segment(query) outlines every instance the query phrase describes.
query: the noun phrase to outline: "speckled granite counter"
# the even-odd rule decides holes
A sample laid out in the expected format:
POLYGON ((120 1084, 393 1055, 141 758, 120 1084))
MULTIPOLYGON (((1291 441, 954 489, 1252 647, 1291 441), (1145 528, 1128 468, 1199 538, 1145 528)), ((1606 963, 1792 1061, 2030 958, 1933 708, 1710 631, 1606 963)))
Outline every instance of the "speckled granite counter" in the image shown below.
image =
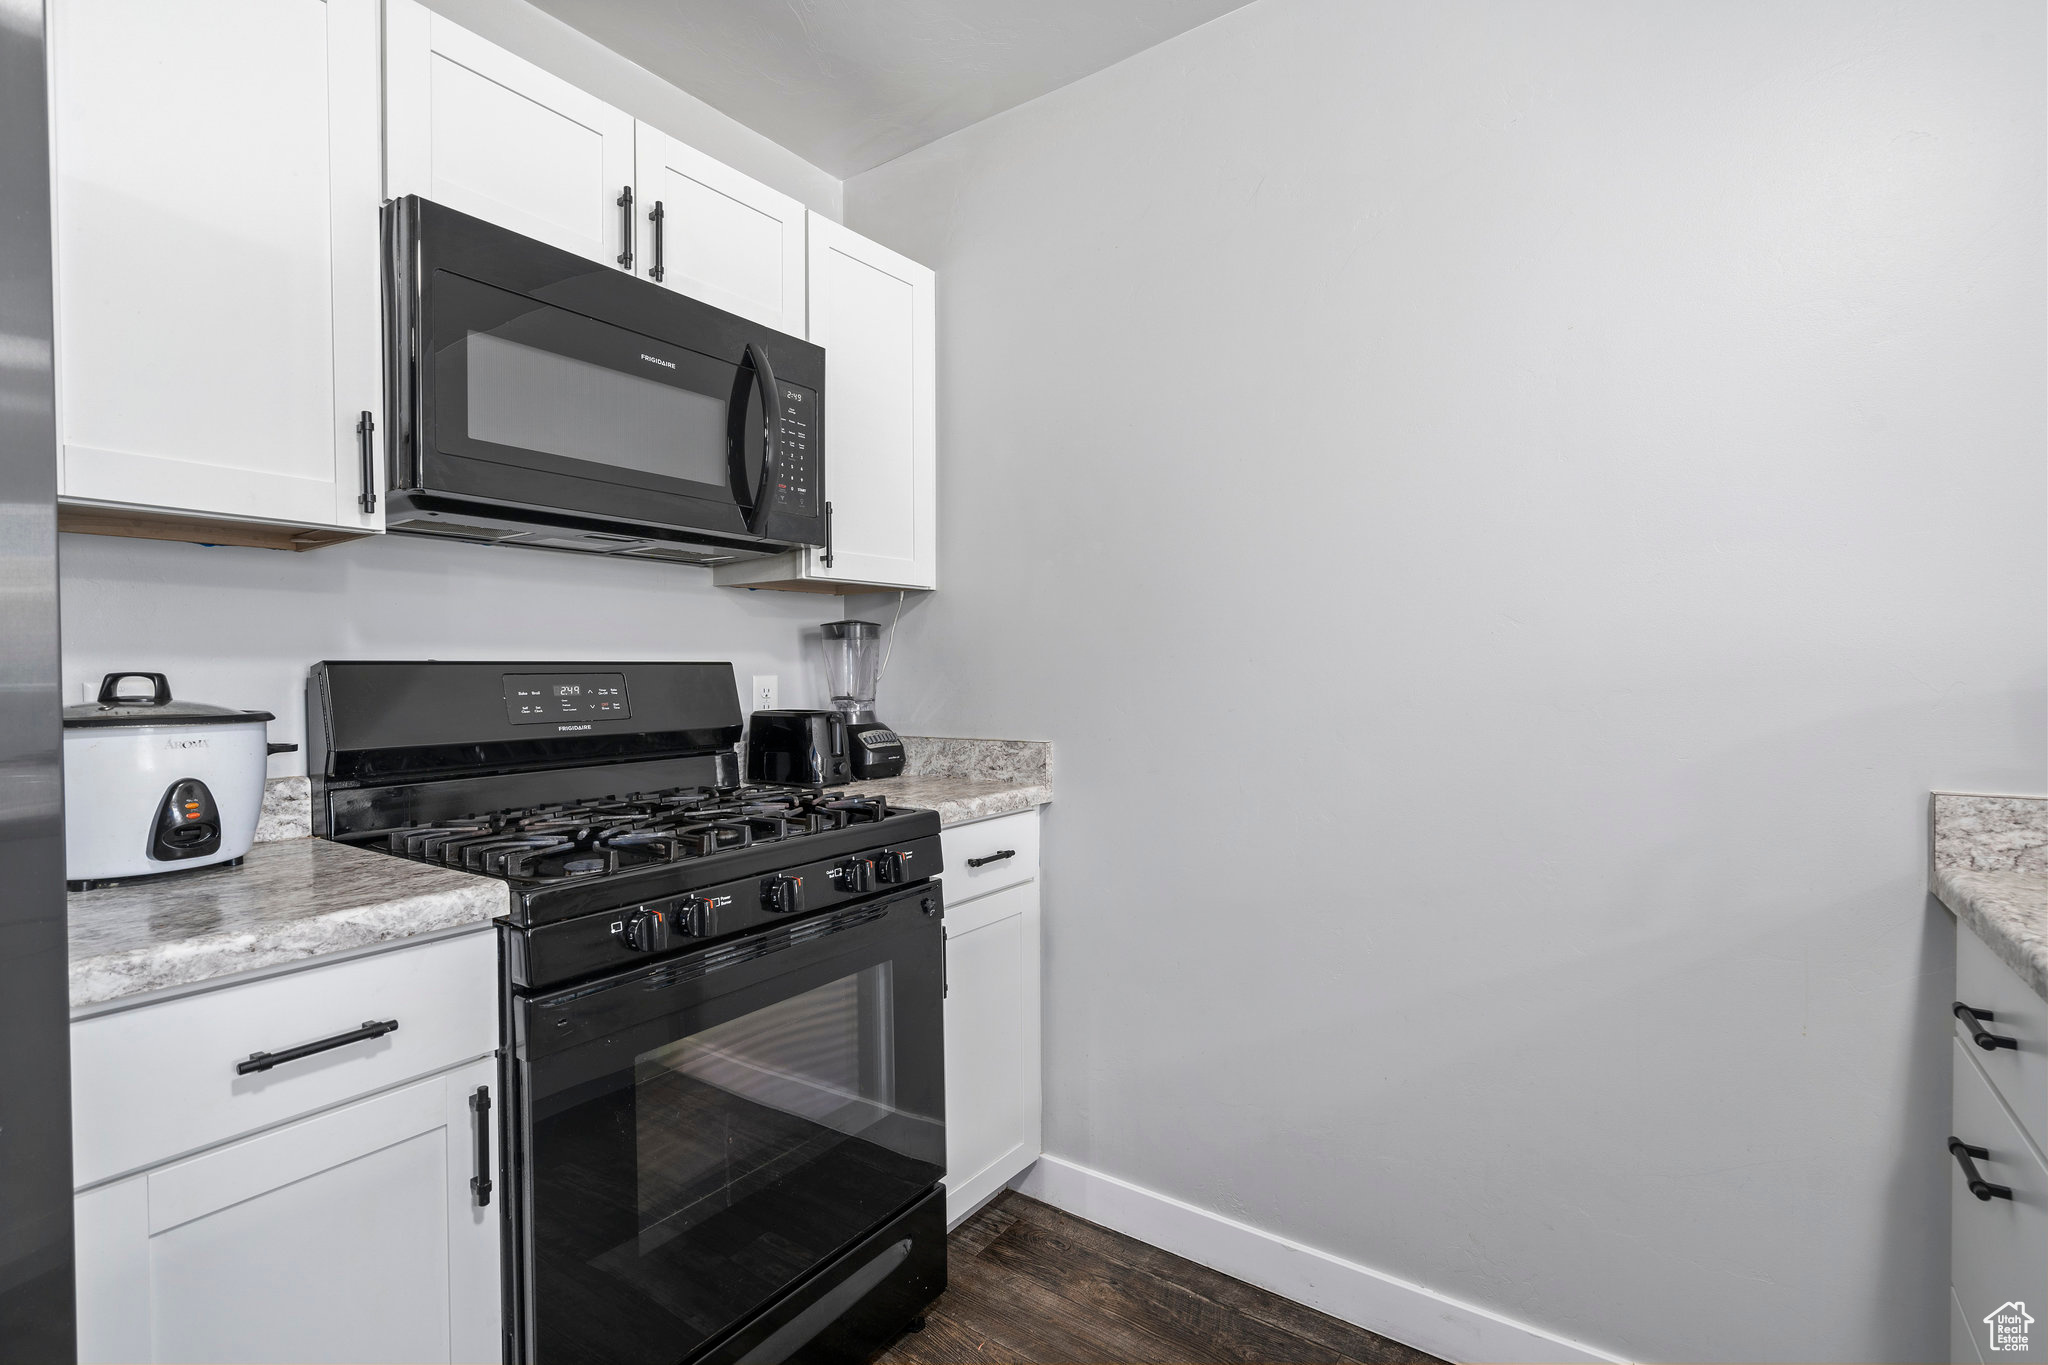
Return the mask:
POLYGON ((2048 999, 2048 798, 1935 793, 1933 800, 1932 892, 2034 990, 2048 999))
POLYGON ((1052 801, 1050 742, 911 736, 905 734, 906 762, 903 777, 855 784, 848 791, 881 793, 894 803, 937 810, 943 827, 1032 809, 1052 801))
POLYGON ((70 1004, 74 1010, 140 994, 488 921, 509 909, 504 883, 307 837, 255 844, 241 867, 212 869, 69 895, 70 1004))

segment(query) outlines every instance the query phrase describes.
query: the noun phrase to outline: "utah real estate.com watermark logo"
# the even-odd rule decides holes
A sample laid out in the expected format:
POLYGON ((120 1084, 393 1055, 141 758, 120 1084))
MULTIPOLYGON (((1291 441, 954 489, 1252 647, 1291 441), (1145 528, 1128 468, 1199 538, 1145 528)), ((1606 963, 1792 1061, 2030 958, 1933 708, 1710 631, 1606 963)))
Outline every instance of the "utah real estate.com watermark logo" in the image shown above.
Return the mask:
POLYGON ((1983 1320, 1987 1328, 1987 1346, 1992 1351, 2025 1351, 2029 1349, 2029 1329, 2034 1321, 2022 1301, 2009 1301, 1985 1316, 1983 1320))

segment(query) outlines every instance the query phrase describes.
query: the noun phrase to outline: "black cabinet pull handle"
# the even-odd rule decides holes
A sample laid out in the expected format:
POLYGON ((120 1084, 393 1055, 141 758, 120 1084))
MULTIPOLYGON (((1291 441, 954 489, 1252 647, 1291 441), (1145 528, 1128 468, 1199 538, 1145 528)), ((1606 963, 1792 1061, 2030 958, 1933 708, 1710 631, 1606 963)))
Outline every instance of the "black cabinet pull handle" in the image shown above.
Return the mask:
POLYGON ((2000 1048, 2018 1049, 2017 1040, 2012 1037, 1993 1034, 1981 1027, 1981 1021, 1993 1021, 1996 1017, 1993 1011, 1968 1005, 1958 1000, 1953 1007, 1954 1016, 1965 1023, 1977 1046, 1986 1051, 1994 1051, 2000 1048))
POLYGON ((361 1041, 374 1039, 399 1029, 398 1020, 366 1021, 357 1029, 273 1053, 260 1051, 252 1053, 249 1058, 236 1064, 237 1074, 244 1075, 268 1070, 278 1065, 361 1041))
POLYGON ((476 1173, 469 1182, 479 1207, 489 1206, 493 1185, 490 1175, 491 1149, 489 1132, 490 1094, 488 1087, 480 1086, 468 1100, 476 1121, 476 1173))
POLYGON ((1987 1148, 1966 1143, 1951 1135, 1948 1144, 1949 1151, 1961 1166, 1969 1191, 1982 1202, 1997 1198, 2011 1200, 2014 1194, 2010 1187, 1985 1181, 1978 1171, 1974 1161, 1989 1161, 1990 1154, 1987 1148))
POLYGON ((357 499, 359 507, 363 512, 374 512, 377 503, 373 438, 375 426, 371 410, 362 410, 356 428, 361 466, 361 491, 357 499))
POLYGON ((1002 850, 992 854, 978 858, 971 858, 966 861, 968 867, 976 868, 1016 856, 1016 850, 1002 850))
POLYGON ((617 258, 618 265, 630 271, 634 261, 633 244, 634 229, 633 216, 633 187, 627 184, 615 202, 621 211, 622 250, 617 258))
POLYGON ((833 540, 833 504, 829 500, 824 503, 825 533, 825 542, 822 561, 823 567, 830 569, 834 563, 833 540))
POLYGON ((665 277, 664 254, 664 240, 665 210, 663 201, 657 200, 648 216, 653 226, 653 262, 649 270, 650 278, 657 282, 662 282, 665 277))

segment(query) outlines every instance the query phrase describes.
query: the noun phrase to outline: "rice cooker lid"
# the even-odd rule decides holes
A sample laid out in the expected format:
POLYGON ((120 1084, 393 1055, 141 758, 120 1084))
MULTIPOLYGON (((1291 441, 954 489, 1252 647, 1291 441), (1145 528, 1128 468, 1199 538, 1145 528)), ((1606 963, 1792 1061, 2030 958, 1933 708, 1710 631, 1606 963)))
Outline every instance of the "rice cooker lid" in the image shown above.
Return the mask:
POLYGON ((159 673, 129 672, 105 674, 97 700, 63 708, 63 725, 65 729, 158 726, 226 725, 267 722, 276 718, 269 712, 238 709, 198 702, 173 700, 166 676, 159 673), (131 679, 147 679, 151 685, 149 695, 140 696, 120 691, 120 684, 131 679))

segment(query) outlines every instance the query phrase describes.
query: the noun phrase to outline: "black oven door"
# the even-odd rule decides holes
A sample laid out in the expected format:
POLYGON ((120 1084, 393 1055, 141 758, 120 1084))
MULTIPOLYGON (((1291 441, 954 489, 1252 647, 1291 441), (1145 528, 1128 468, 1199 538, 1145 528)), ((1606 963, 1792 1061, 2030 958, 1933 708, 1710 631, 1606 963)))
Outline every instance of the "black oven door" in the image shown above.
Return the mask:
POLYGON ((943 1286, 943 1224, 911 1256, 909 1238, 889 1229, 891 1245, 833 1287, 834 1264, 932 1193, 945 1172, 940 894, 935 884, 808 918, 600 981, 514 1002, 516 1069, 520 1356, 540 1362, 674 1362, 732 1351, 751 1331, 796 1358, 789 1326, 774 1334, 763 1324, 855 1315, 854 1297, 894 1295, 913 1314, 943 1286), (791 1304, 815 1296, 807 1318, 791 1304))

